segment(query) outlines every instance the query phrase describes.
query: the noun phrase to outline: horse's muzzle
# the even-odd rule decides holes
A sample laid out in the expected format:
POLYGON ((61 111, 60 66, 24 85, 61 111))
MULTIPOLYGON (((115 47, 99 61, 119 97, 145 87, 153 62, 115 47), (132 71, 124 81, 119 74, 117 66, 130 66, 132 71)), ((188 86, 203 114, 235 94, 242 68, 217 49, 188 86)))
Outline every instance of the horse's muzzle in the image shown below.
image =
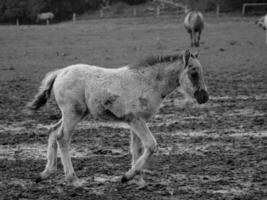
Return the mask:
POLYGON ((196 99, 199 104, 203 104, 207 102, 209 100, 209 96, 206 90, 202 89, 198 90, 194 93, 195 100, 196 99))

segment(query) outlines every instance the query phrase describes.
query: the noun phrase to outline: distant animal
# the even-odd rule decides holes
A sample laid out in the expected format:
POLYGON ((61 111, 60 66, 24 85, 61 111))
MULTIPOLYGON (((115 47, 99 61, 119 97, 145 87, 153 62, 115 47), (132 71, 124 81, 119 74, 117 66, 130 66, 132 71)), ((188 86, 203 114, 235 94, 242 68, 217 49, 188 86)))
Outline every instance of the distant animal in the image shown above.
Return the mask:
POLYGON ((267 13, 266 15, 262 17, 257 20, 256 21, 255 23, 259 25, 259 27, 263 28, 264 32, 265 30, 266 38, 265 42, 267 45, 267 13))
POLYGON ((36 110, 45 105, 50 96, 52 90, 53 90, 56 102, 62 112, 62 117, 51 129, 48 141, 47 163, 45 168, 36 181, 38 182, 49 177, 56 172, 57 166, 57 150, 59 146, 61 154, 61 160, 63 164, 66 179, 71 185, 79 187, 84 183, 75 175, 68 149, 74 128, 87 114, 99 120, 115 122, 123 122, 129 125, 131 132, 131 143, 132 165, 131 169, 122 176, 121 182, 127 182, 137 175, 140 185, 145 184, 141 173, 147 160, 157 149, 157 144, 156 140, 145 123, 158 111, 162 101, 177 88, 181 89, 189 96, 194 99, 200 104, 206 103, 209 98, 203 75, 203 70, 197 55, 187 50, 172 54, 149 57, 136 63, 115 69, 111 69, 95 66, 83 64, 72 65, 64 68, 53 71, 47 74, 43 80, 38 93, 33 100, 27 105, 28 109, 36 110))
POLYGON ((204 28, 204 18, 202 13, 198 11, 190 10, 186 9, 185 11, 186 15, 184 21, 184 25, 186 29, 190 35, 191 43, 191 47, 195 47, 193 46, 199 47, 200 40, 201 34, 204 28))
POLYGON ((46 12, 48 13, 41 13, 37 15, 37 19, 36 20, 37 22, 42 21, 46 21, 47 24, 51 23, 49 22, 53 20, 54 16, 55 15, 51 12, 46 12))

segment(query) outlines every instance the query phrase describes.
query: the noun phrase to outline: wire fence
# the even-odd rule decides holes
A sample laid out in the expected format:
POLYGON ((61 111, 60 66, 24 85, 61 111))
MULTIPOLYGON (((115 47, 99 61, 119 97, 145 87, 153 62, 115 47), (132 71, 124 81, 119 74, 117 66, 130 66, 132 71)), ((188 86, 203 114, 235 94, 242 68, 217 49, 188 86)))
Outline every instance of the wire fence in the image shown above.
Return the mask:
MULTIPOLYGON (((176 16, 183 15, 185 12, 184 8, 175 6, 167 5, 161 6, 163 5, 158 4, 158 5, 142 7, 129 7, 126 9, 115 9, 104 8, 86 16, 87 17, 83 16, 83 19, 88 19, 111 18, 121 18, 142 17, 149 17, 172 16, 176 16)), ((234 11, 230 8, 222 5, 218 3, 219 4, 215 4, 211 5, 206 9, 198 9, 203 12, 214 13, 218 17, 229 14, 233 13, 241 15, 251 15, 266 14, 267 12, 267 2, 265 6, 265 4, 256 4, 253 6, 245 6, 245 12, 244 10, 244 6, 239 6, 239 9, 236 11, 234 11)))

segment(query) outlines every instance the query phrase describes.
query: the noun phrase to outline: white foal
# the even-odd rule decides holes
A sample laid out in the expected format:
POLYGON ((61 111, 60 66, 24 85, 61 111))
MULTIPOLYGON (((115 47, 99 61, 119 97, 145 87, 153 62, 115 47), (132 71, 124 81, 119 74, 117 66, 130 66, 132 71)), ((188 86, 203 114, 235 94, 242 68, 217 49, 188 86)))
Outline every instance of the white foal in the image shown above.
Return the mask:
POLYGON ((131 142, 132 166, 130 170, 123 175, 121 181, 125 182, 132 179, 136 175, 141 173, 147 160, 157 149, 157 143, 153 135, 150 131, 146 123, 158 110, 163 99, 177 88, 179 87, 189 96, 201 104, 207 102, 209 98, 204 80, 202 67, 196 56, 187 50, 171 55, 158 56, 150 57, 137 63, 116 69, 110 69, 94 66, 82 64, 74 65, 48 73, 41 84, 39 91, 32 102, 28 103, 28 108, 32 110, 36 110, 45 104, 50 96, 52 89, 54 93, 56 101, 62 113, 62 117, 60 121, 54 125, 48 141, 47 164, 37 181, 40 181, 49 177, 56 171, 57 165, 57 149, 59 148, 66 178, 66 180, 75 186, 80 186, 81 182, 75 174, 69 154, 69 146, 74 128, 87 114, 97 119, 116 122, 120 121, 128 124, 131 130, 131 142))

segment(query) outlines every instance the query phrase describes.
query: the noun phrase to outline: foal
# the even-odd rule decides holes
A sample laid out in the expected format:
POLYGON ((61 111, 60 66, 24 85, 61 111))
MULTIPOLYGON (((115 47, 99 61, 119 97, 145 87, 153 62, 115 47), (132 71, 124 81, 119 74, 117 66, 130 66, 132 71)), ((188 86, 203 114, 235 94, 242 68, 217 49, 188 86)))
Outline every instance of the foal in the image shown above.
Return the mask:
POLYGON ((57 103, 62 113, 62 118, 53 127, 48 139, 47 165, 37 181, 46 179, 56 172, 57 166, 57 148, 59 147, 61 155, 61 160, 63 164, 66 180, 74 186, 81 186, 82 182, 77 177, 74 171, 68 149, 74 128, 85 116, 89 114, 98 120, 119 121, 127 123, 131 130, 131 143, 132 165, 131 169, 123 175, 121 181, 125 182, 132 179, 135 175, 140 174, 140 182, 144 183, 141 174, 143 167, 147 160, 157 149, 157 142, 147 126, 146 123, 158 110, 161 103, 165 97, 179 87, 188 95, 201 104, 208 101, 208 95, 203 76, 202 68, 197 58, 197 56, 187 51, 170 55, 150 57, 136 64, 126 66, 116 69, 110 69, 94 66, 82 64, 74 65, 48 73, 44 79, 38 92, 33 101, 28 104, 29 109, 36 110, 45 104, 49 97, 52 89, 57 103))
POLYGON ((191 47, 195 47, 193 46, 199 47, 199 44, 202 31, 204 27, 204 19, 202 13, 198 11, 192 11, 186 10, 186 15, 184 21, 184 25, 186 29, 190 35, 191 43, 191 47))

